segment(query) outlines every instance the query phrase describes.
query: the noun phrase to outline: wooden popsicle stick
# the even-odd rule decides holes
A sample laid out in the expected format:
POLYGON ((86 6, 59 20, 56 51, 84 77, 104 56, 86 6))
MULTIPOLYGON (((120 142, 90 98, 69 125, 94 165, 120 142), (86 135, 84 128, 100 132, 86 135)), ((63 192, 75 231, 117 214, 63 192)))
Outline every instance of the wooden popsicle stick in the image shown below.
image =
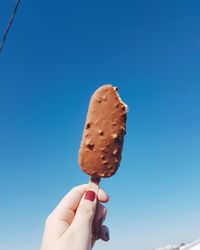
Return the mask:
POLYGON ((100 182, 100 178, 95 178, 91 177, 88 185, 87 190, 93 190, 97 195, 99 188, 100 182))

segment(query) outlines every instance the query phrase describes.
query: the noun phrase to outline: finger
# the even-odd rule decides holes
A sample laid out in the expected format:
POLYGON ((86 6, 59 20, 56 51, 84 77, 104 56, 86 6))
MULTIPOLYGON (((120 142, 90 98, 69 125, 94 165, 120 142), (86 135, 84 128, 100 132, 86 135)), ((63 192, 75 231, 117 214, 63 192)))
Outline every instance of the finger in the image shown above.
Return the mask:
POLYGON ((101 228, 103 224, 103 223, 105 220, 107 212, 107 210, 102 204, 98 203, 97 202, 97 207, 95 216, 93 221, 92 230, 92 239, 91 243, 92 247, 94 246, 95 242, 95 241, 99 239, 98 232, 101 228))
POLYGON ((103 223, 105 220, 107 212, 107 210, 103 205, 98 202, 97 205, 95 216, 93 221, 92 230, 94 236, 96 235, 98 230, 100 229, 103 224, 103 223))
POLYGON ((99 231, 98 232, 96 239, 102 239, 104 241, 108 241, 110 239, 110 235, 109 230, 107 226, 103 225, 99 231))
POLYGON ((108 241, 110 238, 109 230, 107 226, 103 225, 102 225, 96 233, 96 235, 94 235, 91 242, 91 246, 93 247, 96 241, 100 239, 104 241, 108 241))
MULTIPOLYGON (((98 187, 93 182, 92 185, 90 183, 89 188, 83 196, 80 202, 70 228, 70 232, 75 233, 76 236, 76 240, 83 243, 84 244, 86 244, 85 247, 90 247, 92 235, 92 223, 95 215, 97 203, 97 197, 98 187), (81 232, 78 234, 75 232, 81 232)), ((65 234, 67 238, 67 231, 65 234)))
POLYGON ((105 203, 109 201, 109 197, 108 194, 104 193, 106 192, 101 189, 99 189, 98 196, 98 201, 101 202, 105 203))
MULTIPOLYGON (((76 211, 81 200, 81 199, 86 191, 87 190, 88 184, 83 184, 85 185, 82 185, 75 187, 68 192, 68 194, 64 197, 51 214, 51 216, 52 216, 58 220, 63 220, 69 225, 70 225, 74 217, 76 211)), ((108 195, 101 189, 99 189, 98 196, 99 197, 97 197, 100 202, 107 202, 109 199, 108 195)))

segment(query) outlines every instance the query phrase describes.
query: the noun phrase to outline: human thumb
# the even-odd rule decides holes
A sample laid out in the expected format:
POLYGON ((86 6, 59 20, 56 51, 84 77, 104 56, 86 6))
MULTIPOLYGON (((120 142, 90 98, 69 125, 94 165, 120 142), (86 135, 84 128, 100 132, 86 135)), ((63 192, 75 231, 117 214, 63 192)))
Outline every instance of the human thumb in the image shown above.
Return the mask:
POLYGON ((76 212, 75 216, 71 225, 71 230, 80 232, 79 237, 84 238, 89 240, 87 241, 91 241, 92 235, 92 225, 94 217, 96 212, 97 200, 97 193, 98 195, 99 186, 97 182, 90 181, 90 182, 84 195, 83 195, 76 212))

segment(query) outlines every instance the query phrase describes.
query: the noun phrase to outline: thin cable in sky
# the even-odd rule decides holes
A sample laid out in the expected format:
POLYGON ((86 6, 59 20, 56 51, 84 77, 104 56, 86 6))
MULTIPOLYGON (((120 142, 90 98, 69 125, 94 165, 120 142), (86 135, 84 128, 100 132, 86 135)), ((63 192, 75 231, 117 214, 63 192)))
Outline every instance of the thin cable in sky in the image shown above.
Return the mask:
POLYGON ((1 40, 0 47, 0 52, 1 52, 5 44, 5 43, 7 36, 12 24, 16 14, 20 1, 21 0, 16 0, 16 1, 13 11, 12 15, 5 31, 3 35, 2 42, 1 40))

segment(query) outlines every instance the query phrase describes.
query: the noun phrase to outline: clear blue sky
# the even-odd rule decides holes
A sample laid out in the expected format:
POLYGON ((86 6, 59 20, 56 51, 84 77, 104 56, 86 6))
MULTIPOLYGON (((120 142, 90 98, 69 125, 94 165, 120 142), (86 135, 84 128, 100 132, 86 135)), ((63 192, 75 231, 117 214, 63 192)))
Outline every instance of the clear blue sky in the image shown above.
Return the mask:
MULTIPOLYGON (((81 172, 77 163, 77 157, 89 99, 93 91, 103 83, 112 83, 119 88, 121 96, 129 107, 127 127, 122 163, 116 176, 102 181, 102 186, 110 195, 107 223, 111 232, 111 241, 107 243, 98 243, 96 249, 115 250, 127 249, 136 250, 148 250, 163 244, 194 240, 200 236, 200 69, 200 1, 171 0, 167 1, 126 1, 109 0, 95 1, 40 1, 22 1, 5 46, 4 50, 0 56, 0 172, 0 250, 34 250, 39 248, 45 218, 61 198, 71 187, 88 181, 88 177, 81 172)), ((11 13, 14 1, 3 0, 0 7, 0 32, 6 26, 11 13)))

